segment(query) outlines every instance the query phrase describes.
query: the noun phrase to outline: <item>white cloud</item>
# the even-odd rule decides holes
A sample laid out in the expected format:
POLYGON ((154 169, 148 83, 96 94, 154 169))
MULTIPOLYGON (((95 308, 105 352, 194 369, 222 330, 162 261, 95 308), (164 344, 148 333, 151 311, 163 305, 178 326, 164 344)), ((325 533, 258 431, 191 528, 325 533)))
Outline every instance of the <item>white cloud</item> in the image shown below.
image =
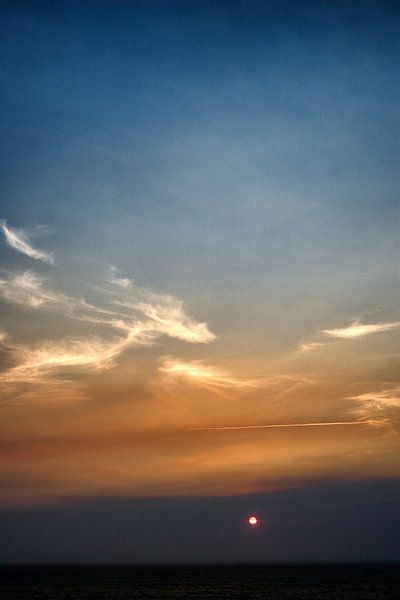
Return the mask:
POLYGON ((8 302, 29 306, 33 308, 55 306, 66 308, 72 310, 74 302, 69 298, 63 294, 46 289, 43 284, 43 279, 36 274, 30 271, 13 274, 7 278, 0 278, 0 293, 8 302))
POLYGON ((317 350, 324 346, 326 346, 326 344, 321 342, 304 342, 298 344, 298 349, 302 352, 307 352, 317 350))
POLYGON ((46 341, 31 347, 19 344, 15 345, 8 344, 8 350, 14 361, 14 366, 2 373, 0 379, 3 384, 41 384, 47 381, 57 381, 56 372, 69 371, 76 368, 88 370, 103 370, 112 366, 115 360, 124 350, 135 345, 152 343, 152 336, 146 331, 141 331, 139 326, 131 330, 126 337, 115 337, 109 340, 93 337, 85 339, 68 339, 55 342, 46 341))
POLYGON ((165 335, 179 339, 189 343, 209 343, 216 339, 216 335, 211 331, 206 323, 196 321, 186 314, 182 301, 170 294, 159 294, 138 286, 130 279, 115 278, 116 269, 113 269, 113 276, 108 281, 116 288, 108 292, 113 298, 113 304, 126 311, 124 318, 114 324, 123 329, 130 326, 132 319, 139 314, 143 315, 148 328, 160 335, 165 335))
POLYGON ((33 259, 38 260, 52 264, 54 264, 54 259, 53 255, 43 250, 34 247, 31 242, 28 232, 26 230, 13 228, 7 224, 6 220, 0 220, 0 228, 4 235, 6 241, 9 246, 18 252, 27 256, 33 259))
POLYGON ((108 282, 112 285, 114 285, 123 288, 128 288, 132 286, 133 285, 133 281, 131 279, 127 278, 123 278, 119 276, 119 271, 114 266, 110 266, 109 271, 108 282))
POLYGON ((163 303, 157 302, 156 303, 142 302, 136 304, 136 308, 146 316, 152 324, 154 331, 191 343, 208 343, 216 339, 215 334, 211 332, 206 323, 196 322, 185 313, 182 302, 172 297, 166 297, 163 303))
POLYGON ((79 299, 45 288, 43 279, 29 270, 0 279, 0 293, 7 301, 36 309, 45 309, 81 321, 109 326, 118 331, 118 335, 108 337, 94 336, 84 339, 67 339, 55 342, 42 342, 34 346, 18 345, 7 345, 15 365, 4 372, 0 379, 4 383, 13 384, 17 382, 38 383, 53 378, 55 373, 73 368, 88 369, 104 369, 112 366, 121 354, 130 347, 152 344, 164 334, 191 343, 207 343, 215 339, 215 335, 211 332, 206 324, 197 322, 186 314, 181 301, 169 295, 160 295, 132 286, 119 286, 118 299, 114 299, 114 305, 118 305, 120 313, 94 305, 83 299, 79 299))
POLYGON ((39 309, 50 310, 77 320, 93 323, 104 324, 119 328, 116 324, 119 318, 124 316, 121 313, 96 306, 88 302, 82 298, 75 298, 54 290, 49 289, 45 285, 44 279, 37 274, 31 271, 26 271, 0 277, 0 295, 8 302, 28 307, 34 309, 39 309))
POLYGON ((214 367, 205 365, 198 361, 192 361, 186 362, 174 357, 165 357, 162 364, 159 368, 161 373, 171 380, 188 380, 199 385, 224 388, 229 387, 256 387, 256 384, 233 377, 224 371, 214 367))
POLYGON ((209 343, 217 337, 211 331, 206 323, 197 322, 186 314, 182 302, 172 296, 155 294, 142 288, 120 289, 119 299, 113 299, 113 305, 119 307, 119 311, 112 310, 94 305, 81 298, 75 298, 45 287, 43 278, 30 271, 25 271, 0 278, 0 295, 9 302, 36 309, 40 308, 55 311, 61 314, 78 320, 106 325, 122 331, 130 333, 139 328, 141 332, 147 331, 147 335, 159 336, 166 335, 191 343, 209 343))
POLYGON ((104 368, 121 350, 126 341, 125 339, 119 339, 112 341, 106 341, 96 338, 66 340, 58 342, 45 342, 33 348, 21 347, 17 348, 15 353, 19 361, 18 365, 12 369, 13 377, 34 377, 40 373, 59 368, 80 366, 98 369, 104 368))
POLYGON ((323 330, 323 333, 330 336, 339 338, 352 339, 376 333, 387 331, 400 326, 400 322, 395 322, 371 324, 363 324, 358 321, 354 321, 349 327, 338 329, 331 329, 323 330))

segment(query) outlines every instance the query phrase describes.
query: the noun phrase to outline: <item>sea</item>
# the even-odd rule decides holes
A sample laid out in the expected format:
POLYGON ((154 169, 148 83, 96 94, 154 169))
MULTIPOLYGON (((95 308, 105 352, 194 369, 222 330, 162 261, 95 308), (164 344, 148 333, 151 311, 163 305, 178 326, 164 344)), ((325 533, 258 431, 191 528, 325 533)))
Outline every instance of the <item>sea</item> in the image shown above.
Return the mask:
POLYGON ((211 565, 185 566, 181 565, 159 566, 120 565, 76 566, 0 566, 0 600, 145 600, 200 599, 299 600, 309 599, 322 600, 350 600, 354 599, 371 600, 400 600, 400 565, 307 565, 211 565))

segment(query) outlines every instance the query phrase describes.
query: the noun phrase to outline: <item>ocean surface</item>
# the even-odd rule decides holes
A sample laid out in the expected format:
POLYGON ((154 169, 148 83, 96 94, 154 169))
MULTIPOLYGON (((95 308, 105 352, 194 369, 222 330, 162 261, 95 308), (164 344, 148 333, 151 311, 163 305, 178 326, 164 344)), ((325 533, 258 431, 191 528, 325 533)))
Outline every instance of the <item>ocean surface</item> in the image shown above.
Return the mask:
POLYGON ((232 565, 228 566, 9 566, 0 566, 0 600, 123 600, 210 599, 222 600, 244 598, 248 599, 283 600, 289 599, 348 600, 356 599, 371 600, 381 599, 390 600, 400 600, 400 565, 313 565, 299 566, 232 565))

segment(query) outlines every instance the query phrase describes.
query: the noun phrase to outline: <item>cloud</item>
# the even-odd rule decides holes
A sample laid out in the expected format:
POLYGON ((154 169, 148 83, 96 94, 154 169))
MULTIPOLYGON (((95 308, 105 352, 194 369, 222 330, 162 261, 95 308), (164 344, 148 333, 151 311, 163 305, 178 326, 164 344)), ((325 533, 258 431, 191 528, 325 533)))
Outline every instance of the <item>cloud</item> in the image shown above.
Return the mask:
POLYGON ((400 386, 363 393, 349 398, 356 403, 356 408, 352 412, 361 418, 368 418, 377 420, 379 422, 399 422, 400 418, 400 386))
POLYGON ((34 309, 42 309, 54 311, 61 315, 82 321, 94 323, 105 324, 118 328, 118 318, 125 316, 118 312, 94 305, 81 298, 75 298, 62 293, 58 291, 51 290, 44 285, 44 279, 37 274, 31 271, 25 271, 6 276, 0 277, 0 295, 8 302, 25 306, 34 309))
MULTIPOLYGON (((20 381, 36 383, 49 376, 52 371, 75 368, 81 368, 93 370, 101 370, 111 367, 119 356, 126 350, 135 346, 153 344, 161 333, 151 320, 134 322, 129 326, 125 323, 120 326, 125 329, 125 336, 115 336, 110 339, 91 337, 84 339, 70 339, 53 342, 46 341, 33 347, 29 347, 21 345, 9 346, 9 350, 13 356, 15 365, 1 375, 0 380, 7 383, 20 381)), ((246 384, 226 379, 218 372, 214 370, 213 375, 209 372, 211 382, 213 378, 213 385, 226 385, 229 380, 231 384, 242 385, 246 384)), ((173 332, 169 331, 168 335, 173 336, 173 332)))
POLYGON ((53 255, 43 250, 34 247, 31 243, 28 232, 26 230, 13 228, 7 224, 6 220, 0 220, 0 228, 4 235, 7 244, 16 251, 29 257, 35 260, 46 262, 50 264, 54 264, 54 259, 53 255))
POLYGON ((323 330, 323 333, 330 336, 339 338, 352 339, 376 333, 387 331, 400 326, 400 322, 381 323, 373 324, 363 324, 358 321, 354 321, 349 327, 338 329, 331 329, 323 330))
POLYGON ((182 302, 172 297, 165 297, 163 302, 149 303, 137 303, 136 308, 151 321, 154 331, 191 343, 208 343, 216 339, 215 334, 210 331, 206 323, 198 322, 195 321, 185 314, 182 302))
POLYGON ((233 377, 224 371, 211 366, 207 366, 198 361, 183 362, 177 358, 171 357, 165 357, 162 364, 159 368, 161 373, 171 380, 188 380, 199 385, 203 385, 207 387, 219 387, 223 388, 234 387, 257 387, 256 384, 233 377))
POLYGON ((97 338, 69 340, 59 342, 47 342, 33 349, 29 349, 25 348, 20 350, 21 365, 15 370, 25 371, 44 370, 62 367, 79 366, 91 366, 95 368, 102 368, 119 353, 126 340, 119 339, 111 343, 97 338))
POLYGON ((302 352, 307 352, 317 350, 324 346, 326 346, 326 344, 321 342, 304 342, 298 344, 298 349, 302 352))
POLYGON ((33 346, 8 344, 8 350, 13 365, 1 374, 0 381, 5 385, 14 385, 18 383, 42 384, 46 380, 57 379, 57 375, 72 369, 101 370, 111 367, 122 353, 129 348, 140 345, 151 345, 164 335, 192 343, 207 343, 215 339, 215 335, 209 330, 207 324, 197 322, 186 314, 181 301, 171 296, 156 294, 143 288, 136 288, 131 282, 129 287, 117 284, 119 291, 113 304, 118 306, 119 312, 92 304, 81 298, 76 298, 45 288, 43 279, 29 270, 0 279, 0 293, 7 301, 37 309, 46 309, 77 320, 97 324, 106 325, 119 332, 109 336, 91 336, 87 338, 64 339, 56 342, 44 341, 33 346))
POLYGON ((182 301, 170 294, 158 294, 135 285, 133 281, 129 279, 111 278, 110 283, 117 287, 117 293, 114 289, 110 293, 114 297, 113 304, 127 311, 125 318, 114 324, 122 328, 130 326, 129 317, 139 313, 146 318, 145 323, 154 332, 182 340, 189 343, 210 343, 216 339, 216 335, 211 331, 206 323, 196 321, 187 315, 182 301))
POLYGON ((19 344, 14 345, 9 344, 8 349, 14 360, 14 365, 0 376, 0 380, 4 383, 29 382, 34 383, 40 382, 48 377, 54 377, 54 371, 69 371, 73 368, 95 370, 101 370, 111 367, 119 356, 128 348, 140 345, 151 345, 158 335, 147 322, 135 322, 127 329, 124 336, 114 336, 108 339, 91 336, 87 338, 77 339, 67 339, 55 342, 47 341, 31 346, 19 344))
POLYGON ((123 278, 119 276, 119 271, 113 266, 111 266, 109 270, 109 274, 107 280, 109 284, 113 285, 118 286, 122 288, 128 288, 132 286, 133 285, 133 281, 131 279, 127 278, 123 278))
MULTIPOLYGON (((140 327, 136 327, 125 337, 115 337, 109 340, 93 337, 85 339, 69 339, 56 342, 46 341, 31 347, 20 344, 13 345, 9 343, 7 347, 8 354, 14 365, 0 373, 1 392, 3 397, 16 398, 21 399, 27 396, 27 385, 30 390, 30 397, 35 397, 34 388, 41 390, 45 389, 47 397, 55 397, 61 383, 66 383, 66 376, 70 381, 73 372, 77 370, 92 371, 101 371, 111 367, 124 350, 135 345, 151 343, 153 337, 146 331, 141 331, 140 327)), ((77 396, 77 382, 75 382, 75 396, 77 396)))
POLYGON ((24 271, 26 272, 17 273, 5 278, 0 278, 0 294, 9 302, 23 305, 35 308, 53 306, 62 307, 65 309, 72 310, 74 304, 73 300, 60 293, 49 290, 44 287, 42 278, 31 271, 24 271))
MULTIPOLYGON (((363 324, 359 321, 354 321, 350 326, 343 328, 322 330, 321 333, 332 338, 351 339, 355 339, 369 335, 388 331, 400 326, 400 321, 396 322, 369 324, 363 324)), ((297 350, 303 353, 317 350, 328 345, 328 342, 314 341, 299 342, 297 345, 297 350)))
POLYGON ((92 396, 81 382, 66 378, 61 381, 54 379, 37 378, 35 381, 32 378, 26 381, 10 382, 2 386, 1 393, 1 407, 25 407, 43 405, 64 405, 77 404, 89 400, 92 396))

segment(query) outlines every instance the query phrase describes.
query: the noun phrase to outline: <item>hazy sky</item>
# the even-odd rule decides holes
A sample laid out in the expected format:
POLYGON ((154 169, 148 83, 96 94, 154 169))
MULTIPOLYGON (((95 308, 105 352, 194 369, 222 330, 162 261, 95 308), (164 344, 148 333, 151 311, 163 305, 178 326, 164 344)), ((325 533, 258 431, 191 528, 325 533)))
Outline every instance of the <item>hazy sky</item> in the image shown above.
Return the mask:
POLYGON ((146 1, 126 2, 5 2, 1 22, 3 49, 0 280, 1 494, 0 529, 6 542, 0 556, 3 561, 94 560, 382 560, 398 558, 400 540, 393 537, 398 525, 400 431, 398 271, 398 12, 395 2, 232 1, 146 1), (256 539, 244 522, 253 511, 262 518, 256 539), (25 540, 44 537, 41 544, 30 546, 25 540), (82 545, 82 530, 95 543, 82 545))

